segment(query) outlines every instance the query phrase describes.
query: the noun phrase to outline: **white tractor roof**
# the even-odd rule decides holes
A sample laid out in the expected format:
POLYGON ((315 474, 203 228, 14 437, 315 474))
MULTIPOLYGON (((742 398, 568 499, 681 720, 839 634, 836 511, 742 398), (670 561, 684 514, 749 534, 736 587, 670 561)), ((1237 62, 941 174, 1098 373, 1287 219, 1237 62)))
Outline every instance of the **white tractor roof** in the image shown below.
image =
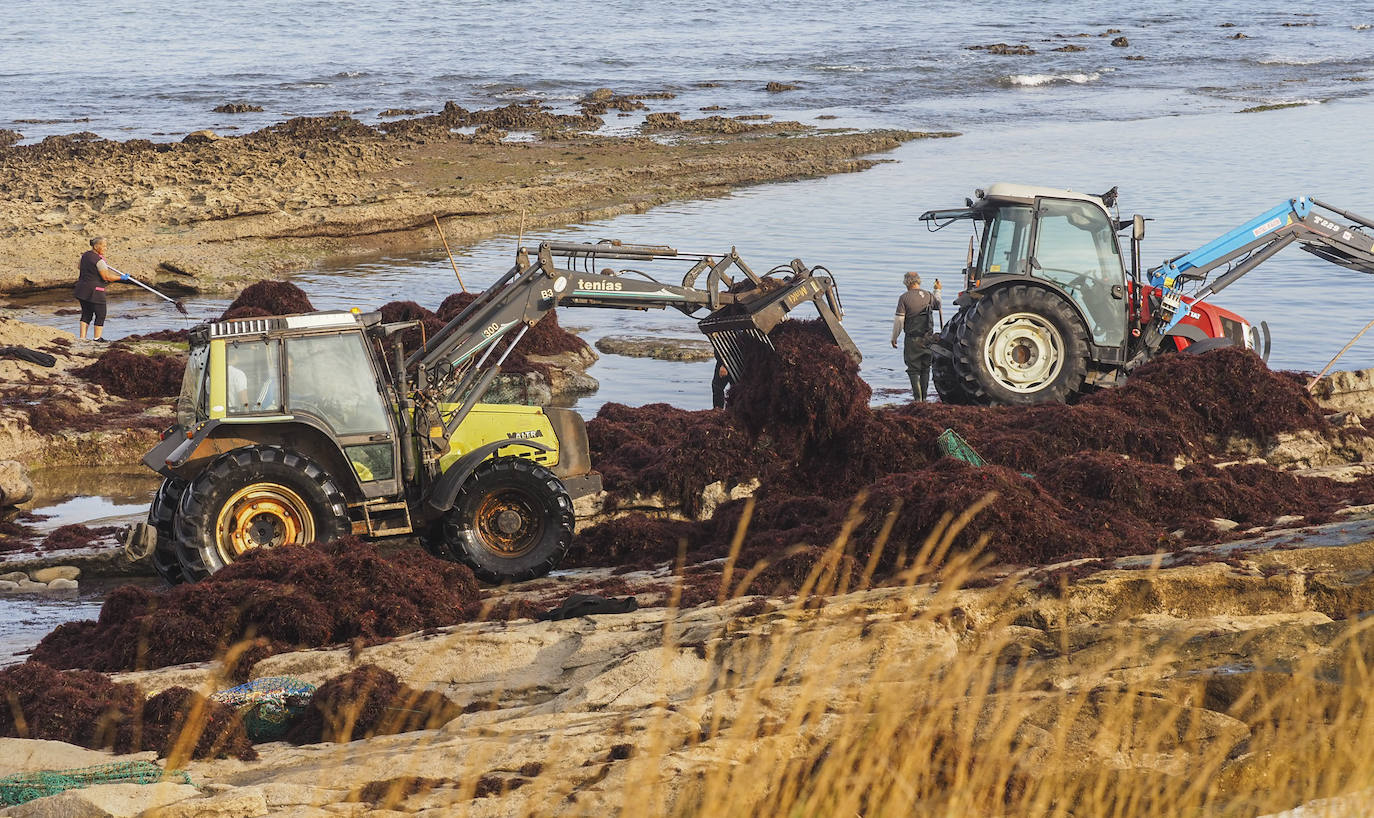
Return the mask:
POLYGON ((985 188, 983 199, 988 200, 1010 201, 1029 204, 1033 203, 1036 197, 1042 196, 1091 202, 1101 207, 1105 207, 1100 196, 1093 195, 1055 188, 1009 183, 995 183, 985 188))

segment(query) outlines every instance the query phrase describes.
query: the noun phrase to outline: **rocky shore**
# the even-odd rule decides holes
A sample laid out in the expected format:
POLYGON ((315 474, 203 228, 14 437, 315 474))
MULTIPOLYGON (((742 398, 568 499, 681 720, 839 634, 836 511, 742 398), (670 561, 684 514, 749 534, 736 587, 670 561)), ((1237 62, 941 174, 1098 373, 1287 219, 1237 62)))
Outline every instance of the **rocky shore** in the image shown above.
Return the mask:
POLYGON ((371 250, 439 246, 433 219, 439 218, 450 242, 464 243, 501 231, 529 230, 643 210, 671 200, 719 195, 741 186, 861 170, 880 160, 869 157, 912 139, 947 133, 823 131, 797 123, 753 123, 722 117, 684 120, 676 114, 652 120, 642 136, 613 137, 594 134, 605 99, 589 102, 583 115, 556 115, 535 104, 515 104, 490 111, 470 111, 451 104, 440 113, 369 126, 343 115, 296 119, 242 137, 197 133, 178 143, 110 142, 83 133, 0 149, 0 236, 9 251, 0 260, 0 294, 67 286, 88 236, 108 235, 111 256, 122 269, 173 293, 236 291, 254 280, 276 277, 325 257, 371 250), (512 132, 534 137, 526 141, 502 141, 512 132))

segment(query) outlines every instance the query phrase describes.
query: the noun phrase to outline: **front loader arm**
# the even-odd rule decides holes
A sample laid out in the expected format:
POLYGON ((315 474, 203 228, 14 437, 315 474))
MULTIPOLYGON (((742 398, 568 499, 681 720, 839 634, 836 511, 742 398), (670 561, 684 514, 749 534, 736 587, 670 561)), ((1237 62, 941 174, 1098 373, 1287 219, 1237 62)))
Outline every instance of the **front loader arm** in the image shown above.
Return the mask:
POLYGON ((1345 226, 1315 211, 1320 208, 1367 228, 1374 228, 1374 222, 1306 196, 1289 200, 1267 211, 1201 247, 1166 262, 1149 273, 1149 284, 1163 291, 1163 299, 1152 330, 1155 338, 1161 338, 1187 315, 1187 310, 1179 309, 1184 284, 1190 281, 1205 281, 1210 272, 1226 264, 1232 265, 1226 272, 1194 295, 1194 301, 1206 298, 1222 290, 1296 241, 1306 250, 1330 262, 1368 273, 1374 273, 1374 239, 1356 226, 1345 226))

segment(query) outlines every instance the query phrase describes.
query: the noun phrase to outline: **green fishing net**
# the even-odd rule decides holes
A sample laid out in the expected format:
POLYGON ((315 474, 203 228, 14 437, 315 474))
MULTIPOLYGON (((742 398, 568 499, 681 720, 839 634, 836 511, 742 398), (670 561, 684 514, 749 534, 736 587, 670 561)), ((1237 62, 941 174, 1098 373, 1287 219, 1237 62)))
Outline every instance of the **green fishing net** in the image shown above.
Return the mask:
POLYGON ((11 775, 0 779, 0 804, 10 807, 69 790, 103 784, 122 783, 151 784, 164 781, 191 784, 189 773, 178 770, 164 770, 149 761, 124 761, 71 769, 38 771, 11 775))

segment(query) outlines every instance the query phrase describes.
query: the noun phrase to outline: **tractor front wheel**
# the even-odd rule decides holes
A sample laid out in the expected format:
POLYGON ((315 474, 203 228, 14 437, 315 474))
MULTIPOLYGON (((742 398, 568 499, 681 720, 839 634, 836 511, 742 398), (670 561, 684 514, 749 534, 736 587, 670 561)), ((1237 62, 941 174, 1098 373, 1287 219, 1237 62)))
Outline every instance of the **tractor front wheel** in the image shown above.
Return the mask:
POLYGON ((211 463, 183 492, 175 520, 177 554, 187 580, 198 580, 226 566, 251 550, 326 541, 345 535, 350 529, 345 498, 329 474, 309 457, 279 446, 250 446, 230 451, 211 463))
POLYGON ((571 546, 575 518, 571 498, 560 480, 549 469, 522 457, 502 457, 483 462, 468 479, 445 517, 442 542, 428 543, 432 553, 469 565, 480 580, 490 583, 515 582, 543 576, 556 567, 571 546))
POLYGON ((954 365, 965 386, 978 403, 1005 405, 1030 405, 1067 400, 1082 388, 1088 357, 1086 334, 1079 318, 1063 297, 1036 286, 1014 285, 995 291, 982 299, 968 313, 959 330, 954 352, 954 365))

